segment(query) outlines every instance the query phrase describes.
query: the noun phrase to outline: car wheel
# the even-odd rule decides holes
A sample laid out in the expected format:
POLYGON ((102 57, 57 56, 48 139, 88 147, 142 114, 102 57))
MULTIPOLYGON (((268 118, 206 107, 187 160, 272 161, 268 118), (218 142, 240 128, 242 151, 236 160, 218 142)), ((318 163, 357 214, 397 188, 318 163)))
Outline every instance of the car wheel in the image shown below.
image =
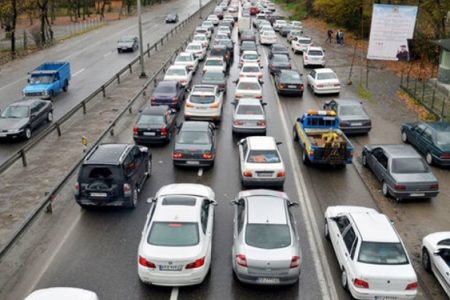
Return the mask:
POLYGON ((422 265, 424 269, 428 272, 431 272, 431 265, 430 256, 428 250, 425 248, 423 248, 422 253, 422 265))
POLYGON ((425 157, 426 161, 428 165, 432 165, 433 163, 433 157, 430 152, 428 152, 425 157))
POLYGON ((295 128, 294 126, 293 133, 293 140, 295 141, 299 141, 299 137, 297 131, 296 132, 295 128))
POLYGON ((365 167, 367 167, 367 156, 363 151, 362 156, 362 165, 365 167))
POLYGON ((137 187, 134 187, 133 191, 132 192, 132 197, 130 202, 129 207, 134 209, 135 208, 136 208, 138 200, 138 191, 137 187))
POLYGON ((121 53, 123 51, 120 49, 118 49, 118 53, 121 53))
POLYGON ((32 136, 32 132, 30 128, 26 128, 25 131, 25 137, 28 141, 32 136))
POLYGON ((303 164, 308 165, 309 163, 309 159, 307 155, 307 151, 304 147, 302 150, 302 160, 303 164))
POLYGON ((386 182, 383 182, 382 185, 382 192, 383 196, 388 197, 389 197, 389 191, 388 186, 386 182))
POLYGON ((64 83, 64 85, 62 89, 65 93, 66 91, 67 93, 68 89, 69 84, 67 80, 65 80, 64 83))
POLYGON ((348 290, 348 280, 347 275, 345 269, 342 269, 341 276, 341 286, 346 290, 348 290))
POLYGON ((401 140, 405 143, 409 142, 408 141, 407 135, 405 131, 402 131, 401 136, 401 140))
POLYGON ((329 229, 327 220, 325 218, 324 227, 324 235, 327 240, 330 240, 329 229))
POLYGON ((53 120, 53 113, 51 110, 49 113, 48 111, 47 118, 47 122, 51 123, 53 120))
POLYGON ((147 166, 146 174, 145 174, 147 178, 150 178, 152 173, 152 162, 149 158, 147 166))

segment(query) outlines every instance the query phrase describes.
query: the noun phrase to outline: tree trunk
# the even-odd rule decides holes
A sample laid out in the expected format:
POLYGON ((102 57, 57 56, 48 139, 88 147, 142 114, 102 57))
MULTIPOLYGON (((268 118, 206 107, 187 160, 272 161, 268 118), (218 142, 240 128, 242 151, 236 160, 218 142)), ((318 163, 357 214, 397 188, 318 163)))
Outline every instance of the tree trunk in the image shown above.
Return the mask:
POLYGON ((16 0, 11 0, 12 7, 11 26, 11 55, 12 59, 15 59, 16 55, 16 43, 15 34, 17 18, 17 5, 16 0))

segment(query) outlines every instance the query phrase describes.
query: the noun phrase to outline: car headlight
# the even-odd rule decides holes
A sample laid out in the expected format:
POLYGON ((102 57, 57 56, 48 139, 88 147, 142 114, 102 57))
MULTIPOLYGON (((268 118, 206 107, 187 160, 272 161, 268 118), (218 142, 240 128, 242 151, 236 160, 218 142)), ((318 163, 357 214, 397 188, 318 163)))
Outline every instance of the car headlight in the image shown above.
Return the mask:
POLYGON ((19 129, 10 129, 9 128, 8 133, 19 133, 23 131, 25 129, 21 128, 19 129))

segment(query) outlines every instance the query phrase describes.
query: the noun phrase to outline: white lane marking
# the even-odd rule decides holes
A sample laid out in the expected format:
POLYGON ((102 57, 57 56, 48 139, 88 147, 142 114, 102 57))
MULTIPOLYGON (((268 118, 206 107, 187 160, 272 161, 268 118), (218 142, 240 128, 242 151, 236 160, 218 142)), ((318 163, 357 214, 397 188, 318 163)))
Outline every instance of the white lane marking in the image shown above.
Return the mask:
POLYGON ((177 300, 178 298, 179 292, 179 288, 177 287, 176 287, 172 288, 172 289, 170 297, 170 300, 177 300))
POLYGON ((62 239, 57 245, 57 247, 53 249, 53 251, 49 257, 41 270, 35 280, 26 294, 30 294, 33 290, 35 290, 37 284, 38 284, 42 277, 47 271, 51 264, 55 258, 59 253, 61 249, 66 242, 69 237, 72 233, 72 232, 79 222, 84 212, 82 209, 81 211, 76 218, 65 234, 62 239))
POLYGON ((113 51, 111 51, 107 52, 107 53, 102 56, 105 57, 109 56, 112 52, 113 51))
POLYGON ((84 71, 86 70, 83 68, 78 71, 72 74, 72 77, 75 77, 80 74, 84 71))
MULTIPOLYGON (((290 163, 293 166, 295 185, 299 198, 299 202, 304 220, 306 230, 313 258, 313 260, 319 283, 323 295, 322 299, 338 299, 337 293, 328 263, 327 264, 325 251, 323 243, 321 239, 321 234, 319 230, 316 226, 317 222, 312 206, 311 200, 308 193, 303 175, 302 174, 299 166, 300 162, 297 157, 292 143, 287 142, 286 145, 288 151, 290 163)), ((290 141, 291 139, 287 118, 284 113, 278 94, 274 92, 277 102, 278 110, 282 124, 286 141, 290 141)), ((264 57, 268 57, 265 50, 263 47, 264 57)), ((274 84, 273 77, 271 79, 272 84, 274 84)))
POLYGON ((18 84, 16 83, 25 82, 27 78, 28 77, 23 77, 19 78, 19 79, 15 81, 5 85, 1 87, 0 86, 0 90, 4 89, 11 86, 18 84))
POLYGON ((203 174, 203 168, 199 168, 197 176, 198 175, 200 178, 203 174))

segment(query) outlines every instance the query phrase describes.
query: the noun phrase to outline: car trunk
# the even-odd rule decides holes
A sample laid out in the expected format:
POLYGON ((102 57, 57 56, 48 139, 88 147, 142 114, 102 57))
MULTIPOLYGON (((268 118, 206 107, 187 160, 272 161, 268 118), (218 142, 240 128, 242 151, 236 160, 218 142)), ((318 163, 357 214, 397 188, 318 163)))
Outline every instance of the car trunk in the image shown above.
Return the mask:
POLYGON ((175 247, 155 246, 146 244, 143 249, 142 256, 147 260, 155 264, 156 266, 156 271, 167 272, 193 272, 189 269, 186 269, 186 265, 191 263, 200 258, 201 254, 201 248, 200 244, 195 246, 181 247, 175 247))
POLYGON ((88 165, 83 167, 80 173, 80 197, 92 200, 97 200, 114 199, 123 195, 121 176, 121 171, 119 167, 113 166, 92 166, 88 165))
POLYGON ((288 275, 291 262, 293 254, 292 253, 292 249, 289 247, 285 248, 273 249, 261 249, 248 246, 247 245, 245 253, 248 267, 248 272, 250 275, 266 277, 275 277, 279 276, 288 275))
POLYGON ((408 284, 416 281, 415 273, 412 268, 409 264, 403 265, 387 265, 363 264, 364 274, 361 279, 367 281, 369 286, 369 290, 375 290, 388 292, 393 291, 405 291, 408 284))

